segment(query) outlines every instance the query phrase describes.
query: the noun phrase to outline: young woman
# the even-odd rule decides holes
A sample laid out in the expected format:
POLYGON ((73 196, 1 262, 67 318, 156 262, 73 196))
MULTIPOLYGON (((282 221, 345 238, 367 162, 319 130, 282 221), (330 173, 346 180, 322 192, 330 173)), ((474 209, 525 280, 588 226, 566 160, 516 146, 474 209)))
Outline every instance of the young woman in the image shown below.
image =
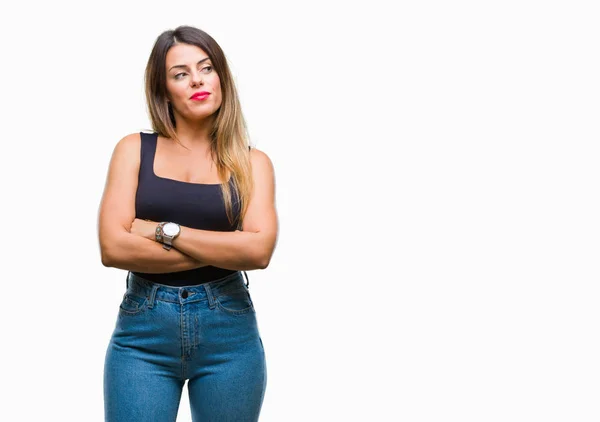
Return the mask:
POLYGON ((114 148, 99 212, 98 229, 102 263, 106 266, 127 270, 126 290, 119 308, 117 322, 107 349, 104 371, 105 420, 110 422, 175 421, 184 384, 187 379, 193 420, 244 422, 258 420, 266 386, 266 360, 245 271, 267 268, 276 245, 278 222, 275 204, 275 179, 273 165, 267 154, 249 145, 246 127, 233 79, 223 52, 214 39, 202 30, 186 26, 163 32, 157 39, 147 63, 145 77, 146 97, 153 131, 128 134, 114 148))

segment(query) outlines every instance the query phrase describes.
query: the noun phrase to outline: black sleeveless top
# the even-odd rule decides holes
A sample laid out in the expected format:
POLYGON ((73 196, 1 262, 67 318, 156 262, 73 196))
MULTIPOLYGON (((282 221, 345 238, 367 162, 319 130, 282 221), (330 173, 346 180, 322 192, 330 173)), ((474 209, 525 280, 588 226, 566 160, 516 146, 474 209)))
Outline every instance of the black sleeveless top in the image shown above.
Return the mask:
MULTIPOLYGON (((158 222, 167 221, 174 222, 186 227, 203 230, 220 231, 235 231, 238 226, 229 222, 227 217, 223 198, 219 184, 205 184, 184 182, 157 176, 154 172, 154 159, 157 145, 158 133, 141 133, 141 156, 137 190, 135 201, 136 218, 147 219, 158 222)), ((176 286, 196 285, 216 280, 236 272, 236 270, 225 269, 212 266, 206 266, 196 269, 167 273, 153 273, 131 272, 144 278, 162 284, 176 286)), ((237 193, 234 188, 232 177, 229 182, 232 190, 233 209, 234 217, 238 218, 240 210, 237 193)))

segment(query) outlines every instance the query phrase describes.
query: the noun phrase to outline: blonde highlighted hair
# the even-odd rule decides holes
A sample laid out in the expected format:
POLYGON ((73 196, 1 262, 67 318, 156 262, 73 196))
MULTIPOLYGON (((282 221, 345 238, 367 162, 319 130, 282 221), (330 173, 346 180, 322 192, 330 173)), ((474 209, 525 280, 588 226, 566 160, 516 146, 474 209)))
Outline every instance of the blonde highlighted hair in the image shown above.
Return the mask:
POLYGON ((237 219, 233 215, 233 193, 228 182, 221 185, 227 216, 231 224, 240 229, 252 192, 253 185, 249 149, 249 137, 234 81, 224 53, 215 40, 205 32, 197 28, 189 26, 180 26, 173 30, 168 30, 159 35, 150 54, 145 71, 145 92, 148 110, 153 130, 161 136, 172 139, 181 145, 175 130, 176 122, 167 96, 166 81, 166 58, 168 50, 176 44, 184 44, 195 45, 207 53, 220 80, 222 96, 221 106, 215 113, 210 134, 211 143, 210 148, 212 157, 215 162, 220 180, 232 180, 237 194, 240 213, 237 219))

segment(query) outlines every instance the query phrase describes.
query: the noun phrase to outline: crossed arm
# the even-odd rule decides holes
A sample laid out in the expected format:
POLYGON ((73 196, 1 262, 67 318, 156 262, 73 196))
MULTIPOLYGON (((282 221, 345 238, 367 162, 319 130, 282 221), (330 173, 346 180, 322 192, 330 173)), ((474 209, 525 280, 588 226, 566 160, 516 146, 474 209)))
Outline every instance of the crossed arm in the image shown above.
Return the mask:
POLYGON ((247 232, 243 231, 223 232, 200 230, 182 226, 180 234, 173 242, 173 248, 167 251, 162 245, 154 240, 154 231, 158 223, 135 219, 130 232, 123 232, 114 242, 115 248, 112 252, 112 258, 106 260, 105 265, 126 270, 150 273, 159 273, 181 271, 211 265, 222 268, 237 270, 244 270, 263 269, 268 266, 275 242, 274 233, 262 232, 247 232))
POLYGON ((183 271, 211 265, 207 263, 203 263, 173 247, 170 251, 165 250, 160 243, 123 229, 118 236, 113 238, 113 246, 109 253, 108 249, 102 250, 102 262, 104 266, 117 268, 125 270, 148 273, 161 273, 183 271))

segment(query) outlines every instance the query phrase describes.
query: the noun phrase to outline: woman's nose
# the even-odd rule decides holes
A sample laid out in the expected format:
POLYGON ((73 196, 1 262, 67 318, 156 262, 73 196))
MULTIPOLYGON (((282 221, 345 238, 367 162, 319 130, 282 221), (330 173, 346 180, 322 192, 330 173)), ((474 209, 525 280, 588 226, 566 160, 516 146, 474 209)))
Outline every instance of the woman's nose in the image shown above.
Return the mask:
POLYGON ((202 82, 202 78, 199 72, 194 72, 193 71, 191 80, 192 86, 196 86, 201 84, 202 82))

